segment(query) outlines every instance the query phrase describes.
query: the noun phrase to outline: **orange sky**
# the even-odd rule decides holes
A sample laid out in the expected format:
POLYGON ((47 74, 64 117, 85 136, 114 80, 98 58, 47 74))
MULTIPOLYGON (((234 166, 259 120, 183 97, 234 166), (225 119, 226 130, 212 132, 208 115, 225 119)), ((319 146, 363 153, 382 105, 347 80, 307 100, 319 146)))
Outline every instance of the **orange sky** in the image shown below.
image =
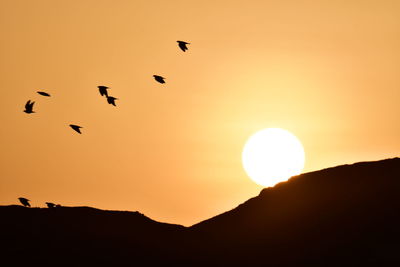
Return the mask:
POLYGON ((0 205, 16 204, 19 196, 31 198, 33 206, 44 206, 45 200, 68 205, 85 205, 108 209, 140 211, 155 220, 190 225, 225 211, 258 194, 262 188, 247 177, 241 165, 241 152, 246 139, 256 131, 269 127, 283 128, 295 134, 303 143, 306 155, 305 172, 341 164, 399 156, 400 142, 400 1, 303 1, 299 0, 261 1, 136 1, 130 0, 34 1, 0 0, 0 80, 3 100, 1 106, 0 205), (110 94, 118 98, 116 107, 107 104, 97 91, 98 84, 111 87, 110 94), (22 112, 27 99, 34 100, 37 113, 28 115, 22 112), (192 42, 185 54, 177 48, 176 39, 192 42), (84 126, 82 135, 76 134, 67 126, 72 123, 84 126), (167 83, 162 85, 153 81, 152 74, 165 75, 167 83), (46 98, 36 94, 37 89, 49 92, 53 97, 46 98))

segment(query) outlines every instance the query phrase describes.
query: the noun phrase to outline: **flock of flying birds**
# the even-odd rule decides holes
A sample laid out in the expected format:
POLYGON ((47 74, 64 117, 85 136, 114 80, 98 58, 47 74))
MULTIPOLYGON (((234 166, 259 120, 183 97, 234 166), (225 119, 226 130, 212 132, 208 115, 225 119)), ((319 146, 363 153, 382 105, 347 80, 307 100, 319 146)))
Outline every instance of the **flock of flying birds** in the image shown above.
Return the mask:
MULTIPOLYGON (((105 96, 109 104, 116 106, 115 102, 118 98, 112 97, 114 96, 109 96, 108 91, 106 91, 110 88, 106 86, 98 86, 99 92, 101 96, 105 96)), ((35 113, 33 110, 34 101, 28 100, 26 104, 25 103, 25 108, 24 112, 28 114, 35 113)), ((185 53, 187 49, 188 51, 187 45, 191 43, 189 43, 184 41, 177 41, 178 43, 179 48, 185 53)), ((26 198, 21 197, 19 198, 18 198, 22 205, 26 207, 31 207, 30 203, 29 202, 30 200, 26 198)), ((158 82, 162 84, 166 83, 165 82, 165 78, 161 76, 157 75, 153 75, 154 79, 158 82)), ((69 126, 74 130, 80 134, 81 134, 81 130, 80 130, 82 127, 78 125, 70 124, 69 126)), ((47 207, 50 208, 54 208, 61 207, 61 205, 59 204, 55 204, 50 202, 46 202, 47 207)), ((51 95, 49 93, 41 91, 37 91, 37 93, 41 95, 46 97, 50 97, 51 95)))
MULTIPOLYGON (((110 88, 106 86, 98 86, 99 92, 101 96, 105 96, 107 100, 108 103, 114 106, 116 106, 115 101, 119 99, 108 95, 108 91, 106 91, 110 88)), ((25 103, 25 108, 24 112, 28 114, 35 113, 35 111, 33 111, 33 106, 35 103, 34 101, 28 100, 26 104, 25 103)), ((188 49, 187 45, 191 43, 189 43, 184 41, 177 41, 179 47, 184 53, 188 49)), ((153 75, 153 78, 158 82, 162 84, 166 83, 165 82, 165 78, 161 76, 157 75, 153 75)), ((68 125, 78 133, 81 134, 81 126, 73 124, 68 125)), ((46 92, 41 91, 37 91, 37 93, 41 95, 46 97, 50 97, 50 94, 46 92)))

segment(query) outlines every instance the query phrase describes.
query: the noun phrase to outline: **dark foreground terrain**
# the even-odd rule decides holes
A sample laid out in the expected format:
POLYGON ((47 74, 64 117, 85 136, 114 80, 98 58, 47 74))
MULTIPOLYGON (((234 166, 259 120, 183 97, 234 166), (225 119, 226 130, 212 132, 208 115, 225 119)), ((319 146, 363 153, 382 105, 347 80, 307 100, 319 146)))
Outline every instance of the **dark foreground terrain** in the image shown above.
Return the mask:
POLYGON ((114 266, 368 266, 400 266, 400 158, 379 161, 356 163, 299 175, 272 188, 262 190, 260 194, 232 210, 190 227, 156 222, 137 212, 105 211, 87 207, 35 208, 25 208, 21 206, 0 206, 0 266, 95 266, 99 265, 114 266))

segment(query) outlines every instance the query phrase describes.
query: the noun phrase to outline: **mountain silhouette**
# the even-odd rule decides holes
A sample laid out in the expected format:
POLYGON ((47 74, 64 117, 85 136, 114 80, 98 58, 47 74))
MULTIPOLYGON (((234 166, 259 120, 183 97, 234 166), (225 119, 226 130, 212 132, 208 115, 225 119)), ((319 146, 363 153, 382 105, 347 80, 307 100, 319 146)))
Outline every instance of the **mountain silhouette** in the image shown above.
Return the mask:
POLYGON ((292 178, 287 182, 281 183, 272 188, 263 189, 259 195, 230 211, 190 227, 191 234, 203 244, 203 249, 211 245, 219 250, 201 249, 205 262, 218 260, 218 254, 230 255, 228 259, 222 259, 223 264, 227 262, 246 265, 259 264, 265 259, 270 265, 301 266, 361 266, 389 264, 393 261, 400 263, 399 246, 400 230, 400 215, 399 209, 400 199, 400 159, 397 158, 374 162, 356 163, 304 174, 292 178))
POLYGON ((0 246, 1 262, 11 264, 3 266, 24 266, 29 265, 46 266, 83 266, 104 265, 113 266, 121 264, 142 264, 147 262, 157 264, 161 263, 171 255, 175 255, 173 248, 169 248, 170 243, 177 243, 175 240, 185 227, 177 225, 156 222, 138 212, 116 211, 106 211, 88 207, 30 208, 14 205, 9 206, 0 206, 0 234, 2 241, 0 246), (155 257, 150 257, 154 253, 155 257))
POLYGON ((157 222, 137 212, 107 211, 87 207, 31 208, 15 205, 9 206, 0 206, 0 228, 2 261, 13 267, 36 263, 51 266, 92 266, 102 264, 113 266, 294 266, 400 266, 400 211, 400 158, 384 160, 345 165, 299 175, 272 188, 263 189, 259 195, 229 211, 189 227, 157 222))

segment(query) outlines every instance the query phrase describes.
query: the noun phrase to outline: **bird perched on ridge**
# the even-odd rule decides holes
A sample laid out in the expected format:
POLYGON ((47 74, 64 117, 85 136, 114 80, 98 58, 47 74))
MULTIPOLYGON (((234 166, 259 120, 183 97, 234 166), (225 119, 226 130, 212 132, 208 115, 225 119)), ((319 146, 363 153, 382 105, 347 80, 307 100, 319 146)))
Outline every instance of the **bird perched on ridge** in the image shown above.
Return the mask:
POLYGON ((80 128, 83 128, 81 126, 70 124, 69 126, 74 130, 80 134, 81 134, 80 128))
POLYGON ((108 97, 108 94, 107 89, 110 87, 104 86, 98 86, 99 91, 101 95, 101 96, 105 96, 108 97))
POLYGON ((163 84, 165 83, 164 79, 165 81, 165 78, 161 76, 157 75, 153 75, 154 79, 158 82, 163 84))
POLYGON ((21 197, 19 198, 18 198, 22 205, 26 207, 31 207, 30 203, 28 202, 31 200, 21 197))
POLYGON ((45 202, 45 204, 46 204, 48 208, 55 208, 56 206, 56 204, 49 202, 45 202))
POLYGON ((50 94, 47 93, 42 91, 37 91, 37 93, 43 96, 50 97, 50 94))
POLYGON ((119 99, 111 96, 107 96, 107 101, 108 103, 113 105, 116 106, 115 101, 116 100, 117 100, 119 99))
POLYGON ((188 50, 187 44, 191 44, 190 43, 183 41, 177 41, 180 48, 184 53, 187 49, 188 50))
POLYGON ((26 104, 25 103, 25 108, 24 112, 28 114, 33 113, 34 113, 33 108, 33 106, 35 102, 31 102, 31 100, 28 100, 26 104))

